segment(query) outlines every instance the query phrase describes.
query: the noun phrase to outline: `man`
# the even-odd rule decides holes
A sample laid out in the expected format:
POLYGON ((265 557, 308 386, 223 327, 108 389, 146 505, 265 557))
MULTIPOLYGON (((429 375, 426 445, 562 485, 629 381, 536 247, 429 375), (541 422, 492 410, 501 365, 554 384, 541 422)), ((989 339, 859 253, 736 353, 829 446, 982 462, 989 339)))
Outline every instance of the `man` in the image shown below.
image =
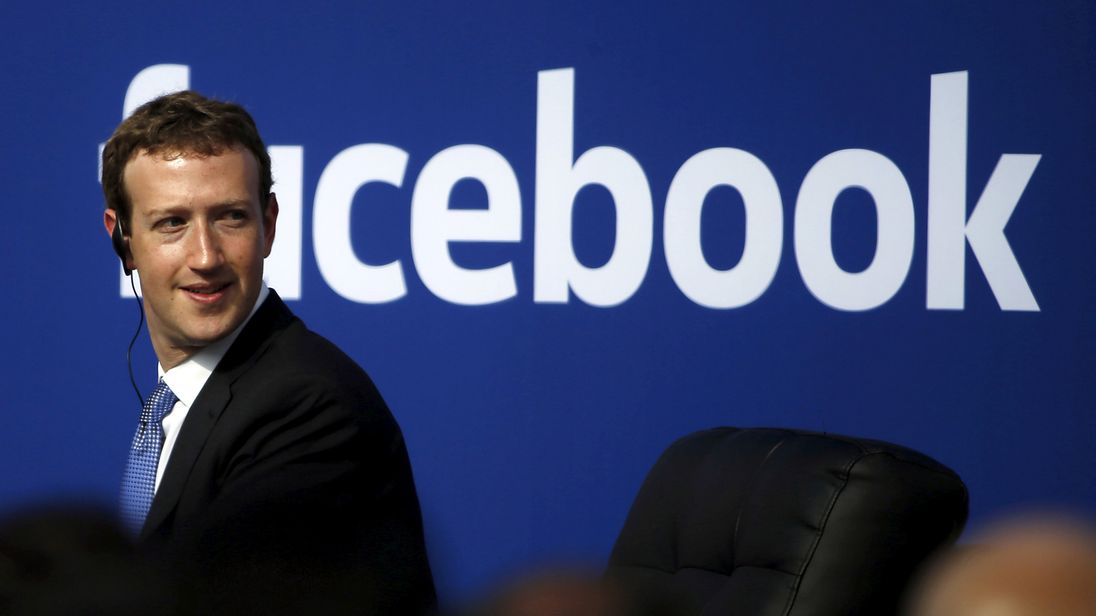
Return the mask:
POLYGON ((268 154, 250 115, 241 106, 185 92, 163 96, 139 108, 115 130, 103 153, 104 224, 127 271, 138 271, 150 336, 162 379, 145 404, 123 483, 122 510, 126 522, 150 551, 204 584, 212 605, 227 611, 232 603, 246 611, 350 611, 383 614, 415 613, 431 607, 434 594, 411 471, 400 431, 370 379, 355 363, 326 340, 308 330, 263 281, 263 259, 271 253, 278 213, 268 154))

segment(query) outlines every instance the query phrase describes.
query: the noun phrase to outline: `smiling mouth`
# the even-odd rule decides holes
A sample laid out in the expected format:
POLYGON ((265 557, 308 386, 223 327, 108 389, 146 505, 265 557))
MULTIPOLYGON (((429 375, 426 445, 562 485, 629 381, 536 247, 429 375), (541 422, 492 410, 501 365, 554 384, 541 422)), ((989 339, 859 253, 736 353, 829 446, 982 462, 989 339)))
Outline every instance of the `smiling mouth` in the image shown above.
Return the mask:
POLYGON ((206 285, 198 285, 182 287, 180 288, 194 299, 201 301, 214 301, 218 299, 223 295, 223 291, 230 286, 230 283, 222 283, 224 284, 206 285))

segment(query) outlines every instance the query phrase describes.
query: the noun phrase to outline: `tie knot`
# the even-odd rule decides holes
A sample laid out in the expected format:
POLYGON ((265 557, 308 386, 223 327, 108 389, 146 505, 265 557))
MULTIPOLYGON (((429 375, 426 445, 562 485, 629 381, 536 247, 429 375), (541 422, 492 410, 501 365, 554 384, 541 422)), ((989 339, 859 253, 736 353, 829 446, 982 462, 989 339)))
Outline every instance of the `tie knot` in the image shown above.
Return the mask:
POLYGON ((143 410, 146 415, 145 419, 159 423, 170 410, 178 399, 165 381, 161 378, 158 383, 145 402, 143 410))

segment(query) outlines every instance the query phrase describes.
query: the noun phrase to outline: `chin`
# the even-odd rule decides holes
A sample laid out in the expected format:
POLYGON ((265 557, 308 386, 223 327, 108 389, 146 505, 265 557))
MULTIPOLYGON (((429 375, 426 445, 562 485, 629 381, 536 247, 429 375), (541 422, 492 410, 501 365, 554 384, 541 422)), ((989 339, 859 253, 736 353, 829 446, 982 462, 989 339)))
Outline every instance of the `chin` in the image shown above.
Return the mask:
POLYGON ((205 346, 216 342, 232 333, 242 322, 245 315, 241 315, 241 318, 237 318, 199 328, 195 328, 188 332, 188 336, 193 346, 205 346))

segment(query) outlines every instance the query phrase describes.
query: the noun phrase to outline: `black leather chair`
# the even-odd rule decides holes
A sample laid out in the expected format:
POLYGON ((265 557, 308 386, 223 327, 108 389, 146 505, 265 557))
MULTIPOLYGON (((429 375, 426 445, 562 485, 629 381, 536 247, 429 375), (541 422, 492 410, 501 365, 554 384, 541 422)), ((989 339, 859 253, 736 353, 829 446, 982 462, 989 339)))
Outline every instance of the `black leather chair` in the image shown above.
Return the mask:
POLYGON ((626 583, 688 600, 688 613, 709 616, 885 616, 897 613, 906 588, 916 570, 935 550, 956 540, 968 514, 968 493, 957 474, 923 454, 885 442, 795 430, 718 428, 683 437, 668 448, 645 479, 613 550, 607 576, 626 583))

